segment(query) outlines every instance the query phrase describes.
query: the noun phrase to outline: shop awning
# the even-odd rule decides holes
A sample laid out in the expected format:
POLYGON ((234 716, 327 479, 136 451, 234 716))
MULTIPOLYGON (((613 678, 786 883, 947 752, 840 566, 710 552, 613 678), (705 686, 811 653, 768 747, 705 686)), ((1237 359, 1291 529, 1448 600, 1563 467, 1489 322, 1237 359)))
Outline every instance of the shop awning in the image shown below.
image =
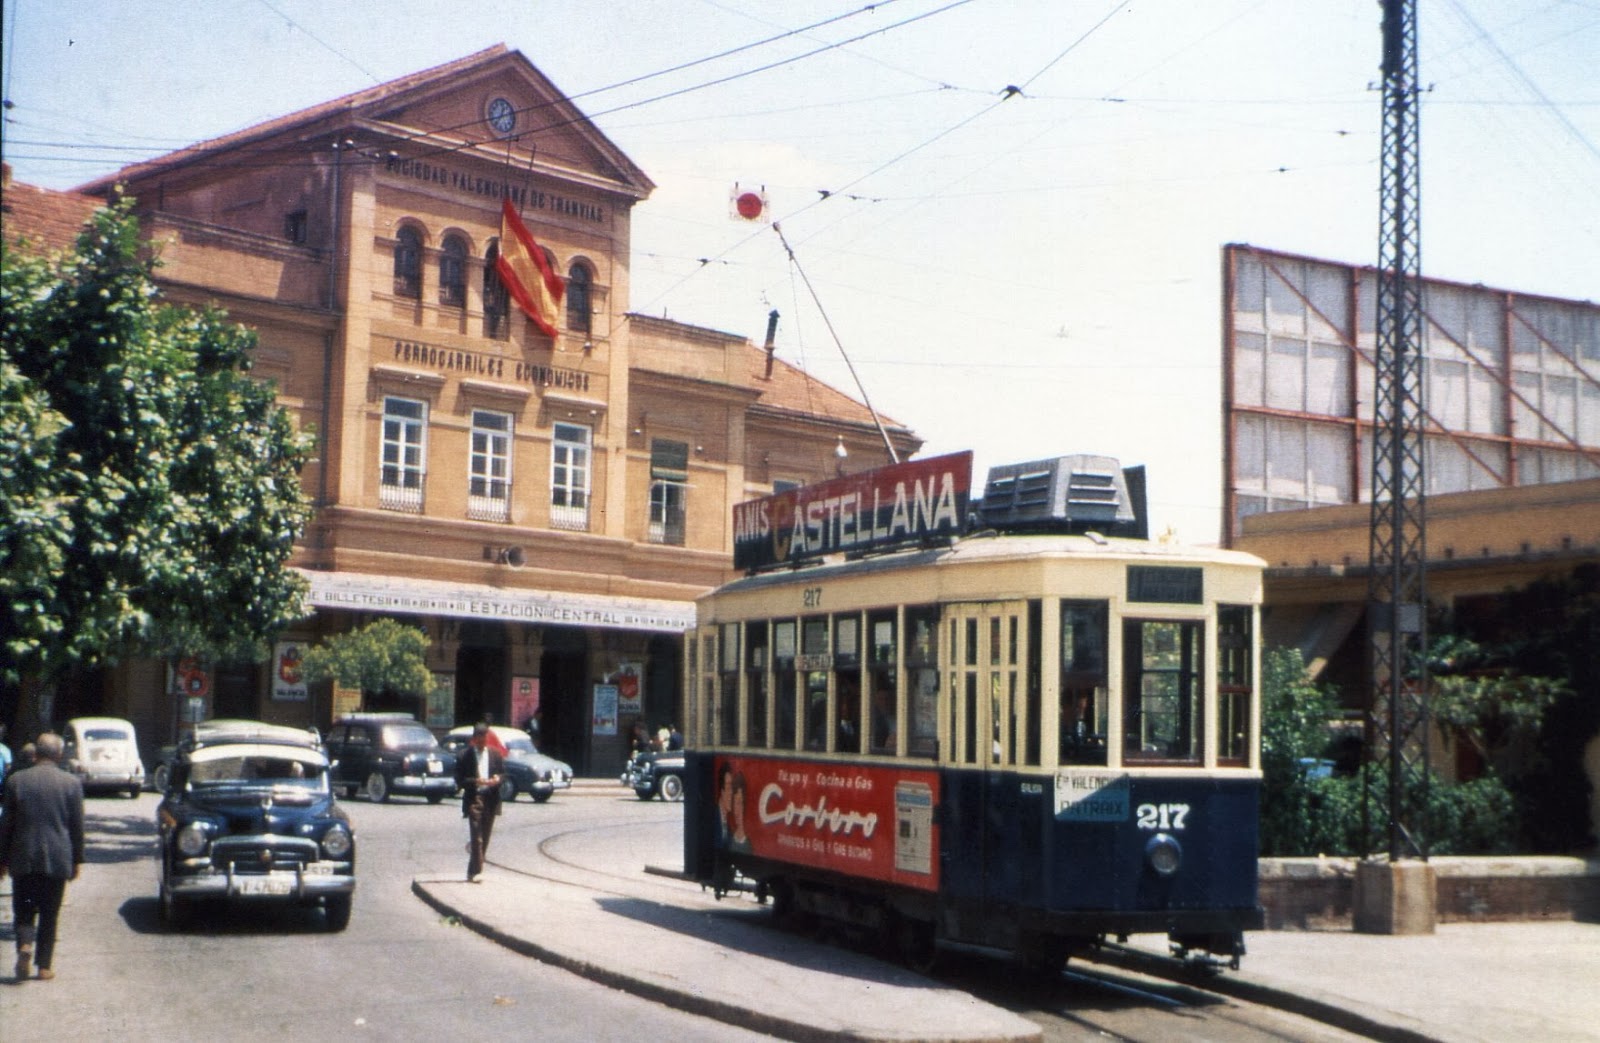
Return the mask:
POLYGON ((694 602, 496 588, 479 584, 452 583, 412 578, 300 569, 311 585, 309 601, 316 608, 523 622, 538 625, 558 625, 680 633, 695 625, 694 602))

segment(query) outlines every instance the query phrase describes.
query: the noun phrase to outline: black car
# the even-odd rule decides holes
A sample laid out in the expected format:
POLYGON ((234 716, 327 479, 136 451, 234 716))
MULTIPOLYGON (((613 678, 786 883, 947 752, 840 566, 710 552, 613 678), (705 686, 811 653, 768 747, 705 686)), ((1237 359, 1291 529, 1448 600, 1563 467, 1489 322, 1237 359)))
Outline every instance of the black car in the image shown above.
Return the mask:
POLYGON ((242 721, 196 733, 181 744, 171 761, 167 789, 157 810, 160 866, 160 910, 163 920, 175 927, 186 920, 196 901, 211 900, 229 903, 262 901, 321 905, 330 930, 342 931, 349 922, 355 885, 355 833, 346 813, 335 801, 329 776, 329 763, 313 731, 242 721))
POLYGON ((419 795, 436 804, 455 792, 455 756, 440 746, 430 729, 407 714, 364 713, 345 716, 335 722, 326 740, 327 749, 332 762, 333 787, 351 796, 359 791, 374 803, 386 802, 391 795, 419 795))
POLYGON ((685 753, 681 750, 640 752, 636 754, 622 773, 621 783, 632 788, 640 800, 649 800, 658 796, 667 801, 682 801, 684 792, 685 753))
MULTIPOLYGON (((537 803, 547 802, 556 791, 570 788, 572 773, 570 765, 539 752, 526 732, 508 726, 494 725, 492 729, 506 750, 501 795, 503 801, 514 801, 518 794, 526 794, 537 803)), ((445 748, 459 757, 468 748, 475 726, 465 725, 451 729, 440 742, 445 748)))

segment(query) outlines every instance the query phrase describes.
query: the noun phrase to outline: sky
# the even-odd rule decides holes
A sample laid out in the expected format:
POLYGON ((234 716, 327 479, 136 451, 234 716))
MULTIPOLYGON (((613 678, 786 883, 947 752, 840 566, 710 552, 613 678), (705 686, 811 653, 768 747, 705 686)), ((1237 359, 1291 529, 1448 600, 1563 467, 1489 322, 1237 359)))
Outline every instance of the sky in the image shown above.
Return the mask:
MULTIPOLYGON (((1147 467, 1153 528, 1199 544, 1217 541, 1221 501, 1221 248, 1232 241, 1357 265, 1377 262, 1380 10, 1375 0, 535 0, 119 0, 7 0, 4 6, 4 156, 19 181, 65 190, 147 158, 504 43, 526 56, 659 186, 634 212, 631 310, 744 335, 760 343, 769 310, 779 310, 778 354, 924 437, 924 456, 972 449, 977 482, 990 466, 1087 451, 1147 467), (733 185, 764 188, 780 231, 729 219, 733 185)), ((1422 268, 1426 276, 1564 298, 1600 300, 1600 0, 1419 0, 1422 268)))

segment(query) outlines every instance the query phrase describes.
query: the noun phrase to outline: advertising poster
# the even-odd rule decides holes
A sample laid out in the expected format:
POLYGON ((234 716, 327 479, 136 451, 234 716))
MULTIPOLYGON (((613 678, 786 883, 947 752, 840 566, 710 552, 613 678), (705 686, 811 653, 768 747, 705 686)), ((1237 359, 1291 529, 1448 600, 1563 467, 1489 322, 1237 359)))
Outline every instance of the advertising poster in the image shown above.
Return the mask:
POLYGON ((939 779, 935 772, 880 767, 718 756, 714 773, 720 824, 718 846, 728 850, 929 890, 938 888, 938 829, 933 812, 939 800, 939 779))
POLYGON ((432 728, 448 728, 454 724, 455 716, 455 689, 456 677, 454 673, 434 672, 435 687, 427 698, 425 723, 432 728))
POLYGON ((362 700, 362 691, 358 688, 346 688, 334 683, 332 690, 332 715, 334 719, 346 715, 359 712, 362 700))
POLYGON ((526 724, 540 708, 540 681, 539 677, 515 676, 511 681, 509 705, 510 709, 509 723, 516 728, 525 728, 526 724))
POLYGON ((307 701, 308 690, 301 671, 301 663, 305 649, 300 642, 278 642, 275 646, 271 696, 274 701, 307 701))
POLYGON ((637 716, 643 713, 641 668, 638 662, 622 662, 611 679, 618 689, 618 713, 622 716, 637 716))
POLYGON ((597 736, 613 736, 617 734, 618 724, 618 687, 612 684, 595 684, 594 689, 592 723, 592 733, 597 736))

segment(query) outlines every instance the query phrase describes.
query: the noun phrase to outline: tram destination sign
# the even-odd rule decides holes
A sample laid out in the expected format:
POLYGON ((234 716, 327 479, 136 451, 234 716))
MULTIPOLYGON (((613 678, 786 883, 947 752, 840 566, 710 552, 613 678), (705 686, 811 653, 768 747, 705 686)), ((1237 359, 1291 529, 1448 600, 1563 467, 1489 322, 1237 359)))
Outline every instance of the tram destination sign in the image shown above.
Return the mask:
POLYGON ((828 554, 874 551, 960 535, 965 524, 970 493, 972 452, 964 452, 894 465, 736 504, 733 510, 734 567, 755 570, 812 560, 828 554))

